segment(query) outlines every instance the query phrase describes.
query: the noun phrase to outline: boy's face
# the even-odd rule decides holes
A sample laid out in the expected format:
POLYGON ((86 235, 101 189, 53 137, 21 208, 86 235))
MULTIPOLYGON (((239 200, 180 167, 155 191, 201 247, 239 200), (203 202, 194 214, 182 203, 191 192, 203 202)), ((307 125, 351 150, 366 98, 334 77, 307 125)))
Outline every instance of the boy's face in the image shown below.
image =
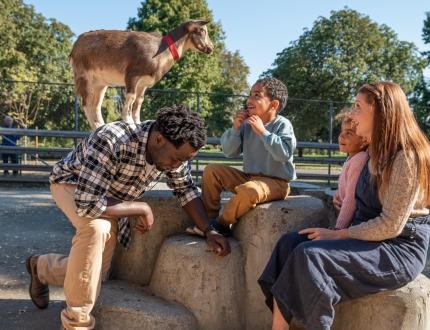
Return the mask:
POLYGON ((338 139, 339 145, 339 150, 346 153, 350 154, 354 154, 362 150, 366 144, 364 139, 356 134, 355 129, 352 122, 347 122, 343 121, 341 125, 341 132, 338 139))
POLYGON ((250 94, 247 100, 247 110, 249 116, 256 115, 263 119, 264 118, 269 116, 273 112, 276 114, 279 101, 272 101, 267 94, 265 89, 262 85, 257 83, 253 85, 251 89, 250 94))

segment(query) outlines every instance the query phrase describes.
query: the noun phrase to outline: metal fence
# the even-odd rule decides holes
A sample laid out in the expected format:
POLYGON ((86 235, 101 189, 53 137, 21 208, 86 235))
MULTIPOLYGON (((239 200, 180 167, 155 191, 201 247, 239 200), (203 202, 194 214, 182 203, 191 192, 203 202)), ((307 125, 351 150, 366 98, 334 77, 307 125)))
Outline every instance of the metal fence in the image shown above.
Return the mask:
MULTIPOLYGON (((0 80, 0 115, 8 114, 24 124, 23 126, 30 129, 46 129, 72 131, 86 131, 90 129, 82 110, 79 98, 75 96, 73 84, 63 83, 0 80)), ((209 136, 220 136, 231 124, 231 120, 235 112, 242 107, 248 95, 177 90, 173 89, 148 89, 145 94, 145 99, 141 109, 141 118, 146 119, 153 119, 157 109, 174 104, 184 103, 203 117, 208 128, 209 136)), ((345 102, 322 100, 302 99, 290 97, 285 110, 281 115, 287 116, 292 123, 298 140, 332 143, 337 135, 338 130, 333 121, 334 116, 344 106, 345 102)), ((119 120, 124 98, 123 88, 108 88, 102 106, 102 112, 106 122, 119 120)))
MULTIPOLYGON (((47 175, 52 169, 53 164, 73 149, 69 147, 41 147, 35 143, 38 138, 59 138, 77 141, 87 136, 89 132, 63 131, 0 128, 0 135, 17 135, 32 138, 31 143, 14 147, 6 146, 0 146, 0 154, 14 154, 19 155, 20 162, 13 164, 10 163, 6 164, 0 163, 0 171, 18 171, 20 175, 6 175, 0 176, 0 181, 21 182, 47 182, 47 175)), ((296 165, 301 164, 309 166, 320 166, 318 169, 310 168, 305 171, 298 169, 298 178, 303 181, 316 180, 330 185, 335 182, 338 178, 339 171, 335 172, 331 171, 332 166, 337 166, 338 170, 345 159, 344 157, 332 157, 331 152, 339 149, 337 144, 306 142, 298 142, 298 150, 309 149, 311 150, 326 151, 327 154, 322 156, 302 152, 303 156, 296 155, 295 160, 296 165)), ((206 164, 222 161, 225 165, 235 166, 239 168, 242 166, 242 158, 225 158, 221 152, 208 150, 204 150, 199 152, 192 162, 193 175, 197 182, 201 179, 202 172, 206 164)), ((208 146, 218 146, 220 143, 220 138, 208 138, 208 146)))

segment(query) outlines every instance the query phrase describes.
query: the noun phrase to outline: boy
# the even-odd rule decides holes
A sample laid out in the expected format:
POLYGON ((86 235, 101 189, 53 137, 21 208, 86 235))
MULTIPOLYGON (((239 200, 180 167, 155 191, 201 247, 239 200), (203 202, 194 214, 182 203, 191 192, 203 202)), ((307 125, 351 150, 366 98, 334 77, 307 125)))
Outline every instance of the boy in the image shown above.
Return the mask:
MULTIPOLYGON (((228 129, 221 137, 222 150, 227 157, 234 157, 243 154, 243 171, 223 165, 211 164, 205 167, 203 174, 202 191, 203 201, 209 216, 214 219, 211 224, 217 231, 225 236, 231 236, 230 226, 238 221, 240 217, 258 204, 274 200, 285 199, 290 192, 289 181, 296 179, 296 175, 293 160, 293 154, 296 147, 296 140, 292 126, 289 120, 279 115, 286 105, 288 96, 287 87, 277 79, 270 77, 260 79, 252 86, 251 91, 246 103, 246 110, 239 111, 235 116, 232 128, 228 129), (235 194, 225 206, 223 212, 219 215, 220 206, 220 194, 223 189, 235 194)), ((201 234, 195 227, 187 229, 188 233, 201 234)))

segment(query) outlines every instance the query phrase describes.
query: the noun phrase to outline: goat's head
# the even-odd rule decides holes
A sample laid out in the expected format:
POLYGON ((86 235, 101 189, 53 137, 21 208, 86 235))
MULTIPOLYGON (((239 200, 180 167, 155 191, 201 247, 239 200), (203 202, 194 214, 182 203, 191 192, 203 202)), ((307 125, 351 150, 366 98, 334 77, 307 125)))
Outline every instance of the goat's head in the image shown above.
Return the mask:
POLYGON ((208 54, 212 53, 214 47, 212 42, 209 37, 207 27, 208 21, 200 20, 192 20, 184 23, 185 28, 189 35, 189 40, 191 44, 190 48, 192 48, 204 53, 208 54))

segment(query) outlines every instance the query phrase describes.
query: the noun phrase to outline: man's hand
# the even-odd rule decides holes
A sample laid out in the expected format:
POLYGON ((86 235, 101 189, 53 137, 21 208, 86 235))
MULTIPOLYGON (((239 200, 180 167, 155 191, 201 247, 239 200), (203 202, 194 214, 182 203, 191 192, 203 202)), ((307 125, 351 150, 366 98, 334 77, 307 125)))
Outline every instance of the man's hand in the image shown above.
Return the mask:
POLYGON ((239 130, 241 125, 248 117, 248 112, 245 110, 241 110, 236 113, 234 118, 233 127, 239 130))
POLYGON ((207 243, 210 248, 216 255, 220 256, 224 256, 228 255, 231 251, 231 249, 228 241, 226 238, 215 231, 208 231, 206 235, 207 239, 207 243))
POLYGON ((307 238, 311 240, 330 240, 347 239, 349 238, 348 231, 347 229, 337 230, 332 230, 324 228, 307 228, 300 231, 299 230, 299 234, 303 235, 307 235, 307 238))
POLYGON ((146 205, 142 205, 142 213, 136 217, 138 221, 134 227, 135 230, 141 234, 143 234, 148 231, 149 231, 153 224, 154 223, 154 219, 152 211, 148 204, 144 203, 146 205))
POLYGON ((262 121, 260 117, 256 115, 251 115, 247 120, 254 132, 258 135, 262 135, 265 131, 266 130, 262 121))

